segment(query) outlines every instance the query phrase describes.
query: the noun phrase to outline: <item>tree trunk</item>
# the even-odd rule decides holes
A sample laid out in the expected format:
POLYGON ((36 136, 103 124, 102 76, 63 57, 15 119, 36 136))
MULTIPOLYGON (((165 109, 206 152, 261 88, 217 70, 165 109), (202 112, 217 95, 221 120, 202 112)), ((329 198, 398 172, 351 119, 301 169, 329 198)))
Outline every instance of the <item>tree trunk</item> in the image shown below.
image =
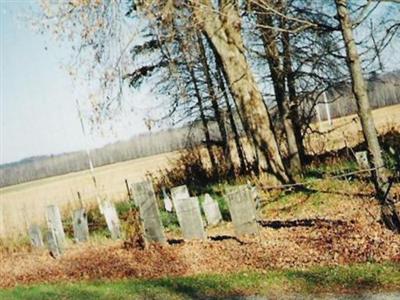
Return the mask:
POLYGON ((222 139, 223 149, 225 159, 228 170, 230 174, 234 175, 234 167, 232 159, 231 152, 228 135, 226 130, 225 123, 224 119, 221 113, 217 97, 213 85, 209 66, 207 60, 205 49, 200 34, 197 34, 197 41, 199 48, 200 59, 205 77, 208 91, 214 113, 222 139))
POLYGON ((372 166, 375 170, 372 171, 372 178, 375 185, 377 196, 382 208, 382 218, 387 227, 393 230, 400 232, 400 219, 393 202, 389 200, 386 194, 385 187, 387 183, 387 178, 376 129, 374 123, 370 107, 368 96, 363 78, 360 60, 355 42, 353 37, 352 24, 347 6, 347 0, 335 0, 337 9, 338 17, 340 24, 344 42, 345 43, 347 63, 351 77, 352 89, 357 105, 358 111, 358 115, 360 119, 363 131, 364 138, 367 144, 372 166))
POLYGON ((217 177, 218 171, 218 165, 212 148, 212 144, 208 126, 208 122, 204 112, 203 101, 202 97, 201 96, 193 68, 189 65, 189 63, 185 57, 185 63, 187 70, 189 73, 194 87, 195 93, 197 100, 197 105, 199 109, 200 113, 200 116, 202 124, 206 142, 206 147, 209 155, 212 168, 214 175, 216 175, 217 177))
MULTIPOLYGON (((223 86, 220 88, 225 91, 225 95, 227 98, 228 93, 232 98, 235 108, 241 123, 244 128, 244 124, 243 117, 238 107, 237 102, 232 92, 231 87, 228 83, 227 75, 226 74, 220 57, 218 53, 213 44, 207 35, 205 34, 206 39, 210 47, 213 52, 215 60, 215 63, 217 67, 217 76, 219 76, 219 84, 223 86)), ((260 173, 261 169, 259 155, 257 147, 255 145, 255 139, 252 133, 245 129, 245 133, 249 143, 254 152, 253 160, 252 165, 252 169, 258 174, 260 173)), ((243 154, 244 162, 247 162, 246 157, 243 150, 242 150, 243 154)), ((235 133, 239 140, 240 145, 240 135, 235 133)), ((239 147, 237 142, 235 141, 237 147, 239 147)), ((245 163, 246 166, 249 163, 245 163)), ((243 149, 241 146, 240 149, 243 149)))
POLYGON ((264 153, 271 167, 273 173, 282 183, 287 183, 292 181, 284 166, 276 139, 271 128, 269 113, 264 104, 261 93, 258 88, 245 56, 245 51, 241 35, 240 28, 241 19, 233 1, 221 0, 220 13, 215 12, 211 0, 203 0, 201 1, 192 1, 197 21, 202 26, 204 31, 214 45, 221 59, 232 92, 238 103, 239 109, 243 114, 243 118, 245 129, 253 133, 257 147, 264 153))
POLYGON ((217 65, 217 77, 219 85, 224 97, 227 108, 228 113, 232 131, 234 134, 234 138, 235 144, 239 159, 240 165, 240 170, 241 174, 242 174, 246 173, 247 169, 247 164, 245 155, 242 146, 240 139, 240 135, 236 125, 231 105, 229 101, 228 92, 223 79, 223 75, 221 70, 217 65))
POLYGON ((303 167, 306 157, 305 150, 303 142, 302 125, 299 114, 299 105, 296 92, 294 75, 292 67, 292 63, 290 45, 290 41, 289 32, 283 32, 282 35, 283 42, 284 60, 283 64, 284 68, 284 73, 286 74, 287 84, 287 88, 289 95, 289 104, 290 117, 292 121, 294 133, 295 137, 301 165, 303 167))
MULTIPOLYGON (((286 137, 287 146, 288 150, 289 162, 291 174, 296 174, 301 173, 302 168, 294 127, 291 116, 289 98, 286 92, 285 83, 285 73, 282 66, 276 39, 276 32, 268 28, 262 28, 262 38, 267 59, 273 84, 274 91, 279 113, 281 118, 286 137)), ((264 13, 263 15, 259 14, 258 17, 260 24, 266 24, 267 26, 272 28, 274 26, 272 18, 264 13)))

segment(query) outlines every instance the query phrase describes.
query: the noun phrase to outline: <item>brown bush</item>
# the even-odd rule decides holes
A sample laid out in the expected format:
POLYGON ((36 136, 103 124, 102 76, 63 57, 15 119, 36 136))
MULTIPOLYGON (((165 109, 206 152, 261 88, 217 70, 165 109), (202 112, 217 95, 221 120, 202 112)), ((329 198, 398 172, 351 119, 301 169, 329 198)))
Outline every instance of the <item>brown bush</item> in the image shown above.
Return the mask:
POLYGON ((223 152, 221 148, 216 148, 213 150, 218 162, 217 169, 212 169, 208 160, 208 156, 203 152, 201 147, 196 147, 188 150, 181 151, 179 158, 171 162, 172 168, 159 170, 157 173, 147 173, 147 176, 152 180, 156 192, 160 194, 162 186, 168 189, 175 186, 186 185, 192 190, 197 190, 212 184, 220 182, 229 182, 236 181, 239 177, 255 173, 257 168, 256 165, 249 165, 247 169, 243 171, 239 166, 235 165, 231 168, 227 165, 223 152))
POLYGON ((124 249, 130 249, 134 248, 145 249, 145 242, 143 234, 143 229, 141 223, 139 212, 138 208, 131 208, 126 215, 126 219, 122 227, 124 235, 124 249))

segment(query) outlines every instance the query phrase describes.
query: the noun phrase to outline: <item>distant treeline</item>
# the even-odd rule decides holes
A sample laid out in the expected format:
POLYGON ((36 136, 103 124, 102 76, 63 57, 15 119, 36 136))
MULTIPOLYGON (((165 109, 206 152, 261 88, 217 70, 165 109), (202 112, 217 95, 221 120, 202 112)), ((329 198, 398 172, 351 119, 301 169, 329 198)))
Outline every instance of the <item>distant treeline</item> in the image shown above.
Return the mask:
MULTIPOLYGON (((175 128, 152 133, 146 133, 135 136, 126 141, 121 141, 107 145, 101 148, 91 150, 91 155, 94 166, 96 167, 147 156, 174 151, 186 148, 192 144, 201 144, 204 135, 195 123, 192 127, 187 127, 175 128)), ((0 165, 0 187, 3 187, 34 180, 51 176, 61 175, 66 173, 84 170, 89 168, 88 157, 86 151, 76 151, 78 152, 65 153, 48 156, 37 156, 6 164, 0 165)), ((216 130, 211 131, 217 134, 216 130)), ((218 135, 213 138, 218 139, 218 135)))
MULTIPOLYGON (((146 133, 135 136, 128 140, 114 143, 91 151, 93 162, 96 167, 142 157, 184 149, 191 145, 200 145, 204 139, 204 134, 199 123, 196 123, 189 127, 174 128, 153 133, 146 133)), ((31 157, 17 162, 6 164, 0 166, 0 187, 12 185, 47 177, 54 176, 87 169, 89 168, 87 155, 85 151, 74 152, 48 156, 31 157)), ((400 71, 372 77, 368 82, 369 99, 373 108, 388 106, 400 103, 400 71)), ((343 83, 327 91, 327 100, 332 118, 354 114, 358 111, 354 100, 351 96, 351 90, 348 84, 343 83)), ((215 122, 210 122, 210 132, 214 141, 219 140, 220 136, 215 122)), ((326 120, 327 116, 322 96, 319 97, 318 102, 321 119, 326 120)))

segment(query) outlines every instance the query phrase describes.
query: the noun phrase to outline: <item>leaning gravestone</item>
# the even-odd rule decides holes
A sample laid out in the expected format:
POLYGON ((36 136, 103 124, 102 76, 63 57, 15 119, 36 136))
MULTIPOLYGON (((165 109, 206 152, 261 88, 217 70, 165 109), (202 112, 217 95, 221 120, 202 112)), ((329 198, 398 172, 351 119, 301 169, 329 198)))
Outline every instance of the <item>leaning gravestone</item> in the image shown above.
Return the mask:
POLYGON ((44 246, 42 234, 40 227, 36 224, 31 224, 28 231, 30 239, 32 246, 39 248, 44 246))
POLYGON ((150 242, 166 243, 166 239, 164 234, 164 230, 162 224, 152 183, 148 181, 136 183, 132 184, 133 194, 134 198, 139 208, 140 216, 143 221, 144 233, 146 241, 152 243, 150 242))
POLYGON ((204 230, 204 226, 201 214, 199 203, 197 197, 181 198, 173 198, 173 200, 177 215, 178 219, 183 235, 184 239, 205 239, 206 235, 204 230))
POLYGON ((119 239, 121 236, 120 223, 116 209, 114 205, 109 201, 104 201, 101 205, 101 210, 105 218, 107 226, 111 234, 111 238, 114 240, 119 239))
POLYGON ((227 200, 232 221, 234 225, 235 231, 237 235, 252 234, 258 233, 258 227, 256 221, 256 214, 251 192, 246 186, 241 186, 234 189, 227 194, 227 200))
POLYGON ((54 230, 49 229, 49 231, 47 234, 47 243, 50 254, 55 258, 57 258, 62 254, 63 250, 63 245, 59 243, 59 242, 57 239, 57 235, 56 235, 54 230))
POLYGON ((205 194, 205 199, 202 205, 203 206, 203 210, 205 214, 206 218, 208 224, 212 226, 217 225, 222 219, 221 213, 217 202, 213 200, 211 196, 209 194, 205 194))
POLYGON ((88 240, 89 238, 89 233, 87 215, 84 208, 81 208, 74 211, 72 216, 73 220, 73 226, 74 238, 76 242, 84 242, 88 240))
POLYGON ((61 248, 65 241, 65 235, 64 231, 60 212, 58 207, 54 205, 48 205, 46 211, 46 216, 49 230, 54 233, 54 237, 57 243, 58 244, 59 244, 61 248))
POLYGON ((369 169, 370 167, 368 159, 368 155, 367 151, 358 151, 360 152, 355 152, 355 157, 358 165, 360 169, 369 169))
POLYGON ((185 199, 190 198, 189 192, 187 187, 186 185, 182 185, 182 186, 175 187, 171 189, 171 195, 173 200, 180 198, 180 199, 185 198, 185 199))

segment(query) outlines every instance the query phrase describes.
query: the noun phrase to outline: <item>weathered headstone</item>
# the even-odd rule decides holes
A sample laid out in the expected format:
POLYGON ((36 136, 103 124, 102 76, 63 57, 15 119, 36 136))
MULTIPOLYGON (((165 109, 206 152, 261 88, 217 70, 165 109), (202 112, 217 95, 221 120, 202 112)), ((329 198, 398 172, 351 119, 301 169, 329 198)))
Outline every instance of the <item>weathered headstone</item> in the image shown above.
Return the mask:
POLYGON ((172 212, 173 208, 172 202, 170 198, 166 192, 165 187, 162 187, 163 199, 164 207, 166 211, 171 212, 172 212))
POLYGON ((204 226, 201 214, 199 203, 197 197, 181 198, 173 198, 174 204, 176 211, 179 223, 183 234, 184 239, 205 239, 206 235, 204 230, 204 226))
POLYGON ((217 225, 222 219, 221 213, 217 202, 214 200, 212 198, 209 194, 205 194, 205 199, 202 205, 206 218, 208 224, 212 226, 217 225))
POLYGON ((50 254, 55 258, 57 258, 62 254, 63 250, 63 245, 58 242, 57 236, 54 230, 49 229, 49 231, 47 234, 47 243, 50 254))
POLYGON ((186 199, 190 197, 190 195, 188 189, 186 185, 182 185, 182 186, 175 187, 171 189, 171 194, 173 201, 176 199, 180 199, 184 198, 186 199))
POLYGON ((44 246, 42 234, 40 227, 36 224, 31 224, 33 225, 30 225, 28 232, 32 246, 39 248, 44 246))
POLYGON ((74 210, 72 215, 73 221, 73 226, 74 238, 76 242, 84 242, 88 240, 89 238, 89 233, 87 215, 84 208, 79 208, 81 209, 74 210))
POLYGON ((258 227, 256 221, 256 214, 251 192, 246 186, 240 186, 233 190, 227 194, 227 200, 232 221, 234 225, 235 231, 237 235, 252 234, 258 233, 258 227))
POLYGON ((250 189, 253 201, 255 202, 255 206, 256 210, 261 206, 261 200, 258 193, 257 188, 258 187, 254 186, 248 180, 247 185, 247 187, 250 189))
POLYGON ((65 241, 65 235, 62 222, 60 211, 58 207, 54 205, 48 205, 46 211, 46 216, 49 230, 54 233, 57 242, 61 248, 65 241))
POLYGON ((132 185, 133 195, 138 205, 141 219, 143 220, 144 233, 146 241, 152 243, 150 242, 166 243, 166 239, 164 233, 163 225, 162 224, 154 191, 151 181, 145 181, 143 182, 135 183, 132 185))
POLYGON ((103 201, 101 206, 101 210, 105 218, 107 226, 111 234, 111 238, 114 240, 119 239, 121 236, 120 223, 116 209, 114 205, 109 201, 103 201))
POLYGON ((358 165, 360 169, 369 169, 370 167, 368 159, 368 155, 367 151, 357 151, 359 152, 355 152, 355 157, 358 165))

